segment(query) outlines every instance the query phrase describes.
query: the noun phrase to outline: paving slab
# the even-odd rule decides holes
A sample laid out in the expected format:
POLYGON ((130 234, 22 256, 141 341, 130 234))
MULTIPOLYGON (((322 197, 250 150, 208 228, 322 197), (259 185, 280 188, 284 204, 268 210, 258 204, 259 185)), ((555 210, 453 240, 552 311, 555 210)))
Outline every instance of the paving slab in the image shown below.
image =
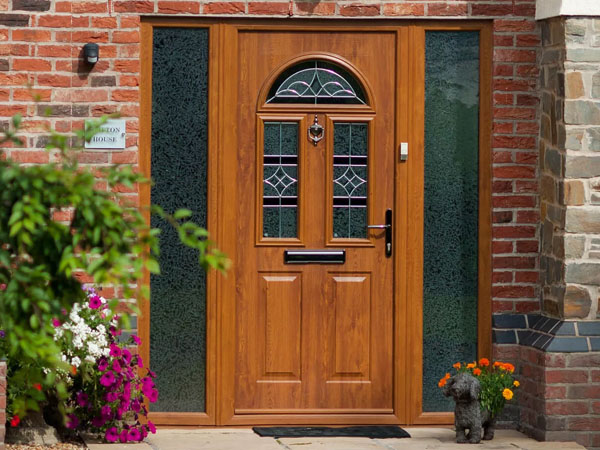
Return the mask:
MULTIPOLYGON (((156 434, 148 437, 143 444, 103 444, 85 441, 90 450, 245 450, 460 450, 468 450, 471 446, 455 443, 455 431, 449 428, 415 427, 404 427, 412 438, 373 439, 340 437, 320 438, 282 438, 260 437, 250 429, 223 428, 179 429, 159 429, 156 434)), ((484 441, 472 449, 485 450, 583 450, 585 448, 573 442, 539 442, 513 430, 497 430, 493 441, 484 441)))
POLYGON ((189 430, 175 430, 161 429, 154 435, 146 437, 146 440, 153 450, 202 450, 206 449, 215 450, 282 450, 282 446, 273 438, 264 438, 257 435, 250 429, 211 429, 189 430))

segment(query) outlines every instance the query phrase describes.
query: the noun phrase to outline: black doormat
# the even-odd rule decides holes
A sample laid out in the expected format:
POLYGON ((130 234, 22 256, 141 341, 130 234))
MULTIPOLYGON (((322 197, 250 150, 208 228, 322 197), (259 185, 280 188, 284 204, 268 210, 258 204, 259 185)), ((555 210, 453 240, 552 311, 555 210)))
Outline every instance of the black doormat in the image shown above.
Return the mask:
POLYGON ((364 437, 376 439, 391 438, 405 438, 410 436, 406 431, 397 426, 351 426, 349 427, 253 427, 254 432, 263 437, 285 438, 292 437, 364 437))

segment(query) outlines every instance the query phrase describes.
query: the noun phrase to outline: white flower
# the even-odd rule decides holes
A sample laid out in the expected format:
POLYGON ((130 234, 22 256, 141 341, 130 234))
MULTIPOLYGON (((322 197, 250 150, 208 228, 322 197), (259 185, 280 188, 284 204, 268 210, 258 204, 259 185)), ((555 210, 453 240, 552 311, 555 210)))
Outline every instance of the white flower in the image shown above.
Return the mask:
POLYGON ((76 356, 72 358, 71 363, 73 366, 78 367, 79 367, 81 363, 81 359, 78 357, 76 356))

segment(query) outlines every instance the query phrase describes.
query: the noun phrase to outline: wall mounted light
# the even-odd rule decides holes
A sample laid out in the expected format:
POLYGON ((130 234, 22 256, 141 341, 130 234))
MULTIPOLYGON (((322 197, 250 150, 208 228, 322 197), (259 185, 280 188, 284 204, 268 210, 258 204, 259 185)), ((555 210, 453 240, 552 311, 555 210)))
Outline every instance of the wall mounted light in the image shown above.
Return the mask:
POLYGON ((92 43, 88 43, 84 45, 83 50, 84 59, 88 64, 93 65, 98 61, 99 55, 99 48, 98 44, 92 43))

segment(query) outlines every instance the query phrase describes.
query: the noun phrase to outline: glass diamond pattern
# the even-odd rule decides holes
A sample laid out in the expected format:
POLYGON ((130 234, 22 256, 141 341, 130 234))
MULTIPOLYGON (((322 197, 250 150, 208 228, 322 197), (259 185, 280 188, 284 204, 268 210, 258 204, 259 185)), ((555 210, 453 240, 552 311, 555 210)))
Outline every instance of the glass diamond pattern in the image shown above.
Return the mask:
POLYGON ((263 237, 276 238, 297 237, 298 177, 298 124, 294 122, 264 122, 263 170, 263 237))
POLYGON ((366 238, 367 212, 368 132, 368 124, 356 122, 350 123, 340 123, 334 124, 334 132, 333 181, 333 238, 366 238))

